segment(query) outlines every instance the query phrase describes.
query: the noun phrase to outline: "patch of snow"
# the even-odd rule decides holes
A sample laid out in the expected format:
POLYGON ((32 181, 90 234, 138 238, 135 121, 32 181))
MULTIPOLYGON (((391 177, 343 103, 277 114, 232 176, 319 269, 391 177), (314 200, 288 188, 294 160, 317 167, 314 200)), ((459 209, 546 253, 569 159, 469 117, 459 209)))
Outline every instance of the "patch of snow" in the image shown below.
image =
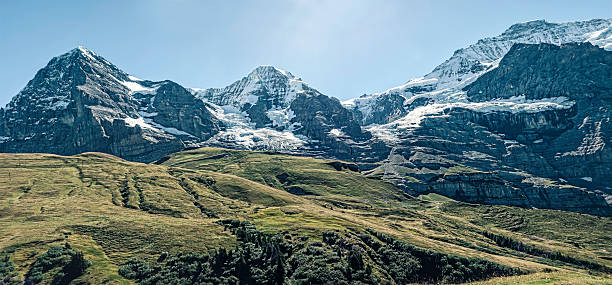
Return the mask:
POLYGON ((255 105, 259 99, 259 96, 249 93, 245 96, 243 103, 248 103, 252 105, 255 105))
POLYGON ((128 78, 133 81, 143 81, 143 80, 134 76, 130 75, 128 75, 128 78))
POLYGON ((369 96, 375 96, 383 94, 395 93, 400 92, 405 92, 405 89, 418 86, 434 85, 438 82, 438 78, 432 78, 426 79, 423 77, 419 77, 421 78, 415 78, 410 80, 406 83, 400 86, 394 87, 387 90, 383 92, 377 93, 375 93, 369 96))
POLYGON ((215 136, 208 140, 207 143, 226 141, 232 142, 248 149, 260 149, 283 150, 295 150, 305 146, 305 138, 296 136, 291 131, 279 131, 269 128, 254 129, 248 128, 232 127, 215 135, 215 136))
POLYGON ((543 143, 543 139, 539 139, 532 142, 535 144, 538 144, 543 143))
POLYGON ((69 101, 58 101, 49 106, 48 107, 47 109, 57 110, 60 109, 66 109, 67 107, 70 103, 69 101))
POLYGON ((208 89, 205 88, 185 88, 196 97, 197 93, 202 92, 208 89))
POLYGON ((184 136, 194 137, 193 135, 178 129, 170 127, 167 127, 155 122, 149 118, 145 118, 141 117, 135 118, 127 117, 129 118, 123 118, 127 124, 131 127, 135 127, 137 125, 144 129, 150 130, 156 133, 165 133, 173 135, 184 136))
POLYGON ((372 124, 373 125, 365 126, 364 129, 371 133, 374 137, 380 140, 391 144, 398 143, 400 140, 396 130, 394 130, 388 127, 388 125, 384 125, 372 124))
POLYGON ((462 153, 464 157, 469 158, 467 159, 479 160, 490 159, 494 159, 494 157, 485 153, 483 153, 475 151, 463 151, 462 153))
POLYGON ((329 134, 330 134, 337 137, 346 136, 344 135, 346 134, 339 129, 335 129, 335 128, 331 130, 330 129, 329 134))
POLYGON ((134 118, 128 117, 122 119, 131 127, 138 125, 142 128, 147 129, 151 129, 155 130, 157 128, 155 128, 150 124, 146 122, 145 121, 143 117, 134 118))
POLYGON ((287 128, 291 125, 290 122, 295 116, 294 111, 289 108, 281 109, 277 108, 271 109, 266 112, 266 113, 268 117, 272 122, 272 126, 276 128, 282 127, 283 128, 287 128))
POLYGON ((191 134, 181 130, 171 127, 166 127, 160 124, 153 121, 152 119, 144 118, 144 122, 156 128, 157 129, 162 131, 173 135, 183 136, 196 137, 191 134))
POLYGON ((92 60, 97 60, 91 55, 96 55, 93 52, 88 50, 82 46, 78 46, 78 48, 77 49, 84 55, 92 60))
POLYGON ((583 178, 579 178, 581 179, 588 182, 592 182, 593 181, 592 177, 581 177, 583 178))
POLYGON ((121 83, 121 84, 127 87, 132 93, 136 93, 149 94, 155 93, 156 89, 157 88, 152 88, 143 86, 140 84, 136 82, 128 81, 117 81, 121 83))
MULTIPOLYGON (((533 100, 526 99, 525 96, 516 96, 506 99, 498 99, 485 102, 470 102, 464 99, 459 102, 441 103, 434 103, 418 107, 411 111, 406 115, 392 122, 381 125, 373 125, 365 128, 372 133, 375 137, 388 142, 398 142, 398 132, 419 127, 422 120, 427 117, 436 116, 446 116, 445 111, 455 108, 460 108, 467 109, 478 112, 502 112, 519 113, 524 112, 531 113, 535 113, 547 110, 562 109, 568 109, 576 103, 565 97, 558 97, 533 100)), ((466 93, 462 91, 450 96, 459 98, 466 93)), ((438 101, 443 102, 443 100, 438 101)))
POLYGON ((247 114, 235 106, 219 106, 209 103, 207 109, 221 121, 223 122, 227 129, 220 132, 208 140, 206 144, 213 144, 223 142, 229 142, 248 149, 295 150, 301 148, 308 142, 307 138, 293 134, 293 130, 296 124, 287 125, 290 117, 288 113, 282 114, 272 112, 273 122, 284 124, 286 129, 281 131, 270 128, 264 128, 256 129, 255 124, 251 122, 247 114))
POLYGON ((143 111, 139 111, 138 113, 143 117, 147 118, 157 116, 158 114, 158 112, 153 112, 151 113, 143 111))
POLYGON ((278 68, 274 67, 274 69, 282 74, 286 77, 293 77, 293 75, 286 71, 278 68))
POLYGON ((0 136, 0 143, 3 143, 11 140, 11 137, 4 136, 0 136))

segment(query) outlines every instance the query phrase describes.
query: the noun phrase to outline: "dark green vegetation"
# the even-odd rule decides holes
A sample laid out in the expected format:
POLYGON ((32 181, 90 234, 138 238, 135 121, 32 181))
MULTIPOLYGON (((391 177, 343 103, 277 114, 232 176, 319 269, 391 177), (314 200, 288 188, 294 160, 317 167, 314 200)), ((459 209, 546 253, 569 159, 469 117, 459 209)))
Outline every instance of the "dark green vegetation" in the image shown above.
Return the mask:
POLYGON ((161 256, 152 266, 139 259, 131 259, 119 271, 122 276, 135 280, 142 284, 281 284, 288 282, 292 284, 403 284, 416 282, 439 283, 454 283, 480 280, 497 276, 517 275, 525 272, 478 258, 465 258, 419 248, 372 230, 358 234, 345 233, 342 235, 334 231, 322 232, 322 242, 310 242, 308 238, 296 237, 289 234, 269 235, 255 229, 250 223, 231 220, 221 222, 237 236, 240 243, 232 250, 221 249, 208 255, 184 254, 168 259, 161 256))
POLYGON ((63 247, 55 246, 50 247, 48 251, 38 256, 36 260, 32 265, 26 274, 26 278, 35 283, 41 283, 45 278, 46 274, 48 279, 52 277, 51 284, 68 284, 75 279, 83 274, 85 271, 91 264, 88 260, 86 260, 81 252, 76 252, 70 248, 69 244, 67 244, 63 247))
POLYGON ((132 163, 108 155, 86 154, 69 157, 35 154, 0 154, 0 169, 0 269, 4 276, 15 275, 14 280, 42 276, 42 285, 74 278, 73 283, 108 284, 159 283, 180 279, 210 283, 243 281, 273 284, 281 279, 295 283, 387 283, 392 284, 469 282, 486 279, 493 283, 556 283, 605 284, 610 282, 612 219, 569 212, 464 204, 434 194, 416 198, 408 196, 386 181, 369 178, 351 169, 351 164, 268 153, 206 148, 173 154, 160 165, 132 163), (53 264, 52 269, 44 270, 42 264, 53 264))
POLYGON ((9 278, 15 275, 14 271, 15 267, 8 254, 4 254, 0 255, 0 278, 5 279, 5 278, 9 278))

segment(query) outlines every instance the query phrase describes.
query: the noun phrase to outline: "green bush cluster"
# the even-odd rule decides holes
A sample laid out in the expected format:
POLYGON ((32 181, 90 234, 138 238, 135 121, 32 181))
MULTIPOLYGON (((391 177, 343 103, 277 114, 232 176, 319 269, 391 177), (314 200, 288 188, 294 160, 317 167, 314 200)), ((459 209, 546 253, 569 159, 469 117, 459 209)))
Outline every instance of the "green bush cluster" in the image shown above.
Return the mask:
POLYGON ((44 278, 44 275, 48 272, 54 271, 54 269, 61 268, 53 276, 51 284, 67 284, 78 277, 82 275, 91 264, 88 260, 85 259, 82 253, 72 250, 67 243, 64 247, 57 246, 53 246, 48 249, 48 251, 38 256, 34 263, 26 274, 26 278, 37 284, 41 282, 44 278))
POLYGON ((4 279, 9 278, 15 275, 14 271, 15 269, 14 263, 13 263, 8 254, 0 254, 0 278, 4 279))
POLYGON ((371 230, 358 235, 331 231, 322 233, 322 240, 311 242, 305 237, 298 237, 288 234, 268 234, 258 230, 250 223, 237 220, 225 220, 218 222, 237 236, 239 243, 234 249, 229 250, 222 248, 207 254, 184 253, 176 255, 161 254, 157 261, 149 262, 132 258, 119 270, 119 274, 140 284, 405 284, 413 282, 444 283, 453 283, 473 281, 494 277, 521 274, 525 272, 481 259, 460 257, 419 248, 371 230))

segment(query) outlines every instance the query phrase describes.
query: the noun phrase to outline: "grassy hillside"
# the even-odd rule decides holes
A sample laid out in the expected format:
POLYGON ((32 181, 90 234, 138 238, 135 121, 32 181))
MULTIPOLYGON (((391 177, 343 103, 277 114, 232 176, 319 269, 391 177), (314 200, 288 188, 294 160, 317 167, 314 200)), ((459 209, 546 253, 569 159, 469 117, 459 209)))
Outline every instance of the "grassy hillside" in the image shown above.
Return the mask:
MULTIPOLYGON (((14 266, 10 271, 19 278, 27 275, 35 262, 53 246, 69 246, 73 252, 81 252, 91 265, 72 282, 131 284, 138 279, 127 280, 117 272, 131 257, 154 263, 164 251, 171 257, 186 253, 215 255, 218 249, 245 245, 245 241, 221 222, 231 220, 248 221, 262 234, 283 234, 287 242, 306 241, 303 251, 313 242, 321 242, 325 251, 334 249, 323 233, 333 232, 339 236, 335 240, 349 241, 366 250, 374 245, 356 238, 371 233, 387 236, 420 249, 456 256, 480 259, 531 273, 523 276, 492 278, 489 282, 546 284, 553 282, 605 284, 609 281, 612 264, 612 219, 550 210, 534 210, 500 206, 469 205, 435 195, 413 198, 388 183, 361 175, 352 164, 269 153, 206 148, 173 154, 159 165, 132 163, 107 155, 91 153, 69 157, 44 154, 0 154, 0 250, 14 266)), ((379 280, 392 280, 390 270, 376 262, 377 254, 372 254, 363 258, 379 280)), ((44 272, 44 282, 51 282, 58 268, 44 272)), ((385 244, 390 242, 374 238, 385 244)))

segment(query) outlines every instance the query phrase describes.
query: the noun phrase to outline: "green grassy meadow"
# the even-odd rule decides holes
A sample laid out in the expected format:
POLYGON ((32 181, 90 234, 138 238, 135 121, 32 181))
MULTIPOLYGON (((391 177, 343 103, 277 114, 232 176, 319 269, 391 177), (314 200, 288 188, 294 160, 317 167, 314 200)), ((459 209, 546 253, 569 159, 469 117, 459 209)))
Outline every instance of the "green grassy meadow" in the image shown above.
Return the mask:
POLYGON ((220 248, 233 248, 238 242, 236 236, 220 224, 221 220, 233 219, 250 222, 265 233, 285 233, 320 242, 322 232, 360 233, 370 229, 390 236, 417 247, 465 257, 475 257, 531 272, 526 275, 494 278, 477 284, 611 284, 612 252, 612 219, 562 211, 529 209, 501 206, 465 204, 434 194, 417 197, 410 197, 390 183, 363 175, 353 169, 350 163, 270 153, 208 148, 173 153, 159 165, 128 162, 106 154, 90 153, 73 156, 62 156, 47 154, 0 154, 0 249, 14 264, 14 276, 24 277, 37 258, 52 246, 69 244, 72 249, 82 252, 92 265, 72 283, 109 284, 134 284, 118 274, 118 269, 132 257, 153 261, 162 252, 177 254, 182 252, 207 253, 220 248), (560 253, 557 257, 547 253, 560 253))

